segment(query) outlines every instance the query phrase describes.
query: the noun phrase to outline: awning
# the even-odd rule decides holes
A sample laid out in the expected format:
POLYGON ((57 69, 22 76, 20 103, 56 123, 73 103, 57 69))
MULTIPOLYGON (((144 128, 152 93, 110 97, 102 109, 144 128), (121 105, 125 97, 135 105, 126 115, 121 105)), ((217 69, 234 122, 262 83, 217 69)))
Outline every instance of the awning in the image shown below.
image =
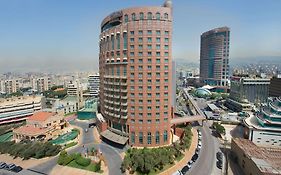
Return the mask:
POLYGON ((106 130, 102 132, 101 131, 100 135, 105 138, 113 142, 123 145, 125 145, 128 140, 128 138, 117 134, 109 130, 106 130))

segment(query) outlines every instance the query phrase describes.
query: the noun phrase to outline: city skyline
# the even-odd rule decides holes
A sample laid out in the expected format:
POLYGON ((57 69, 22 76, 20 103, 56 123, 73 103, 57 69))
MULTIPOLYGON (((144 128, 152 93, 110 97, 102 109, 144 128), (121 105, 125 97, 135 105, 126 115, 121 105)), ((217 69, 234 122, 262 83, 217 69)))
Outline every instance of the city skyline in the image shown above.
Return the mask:
MULTIPOLYGON (((1 40, 0 47, 0 68, 1 72, 9 71, 51 71, 55 70, 59 71, 64 70, 98 70, 98 35, 100 32, 100 21, 114 10, 135 6, 143 5, 152 6, 159 5, 163 1, 157 0, 152 2, 147 0, 138 2, 124 1, 116 3, 112 1, 105 3, 90 1, 86 0, 78 3, 74 1, 39 1, 30 0, 26 1, 0 1, 0 22, 2 26, 0 29, 1 40)), ((234 62, 240 58, 266 56, 281 56, 281 39, 277 37, 281 27, 280 21, 281 13, 277 10, 281 3, 280 1, 265 1, 268 3, 257 3, 253 1, 244 2, 240 1, 232 1, 225 3, 217 0, 210 2, 203 1, 195 2, 174 1, 174 20, 173 45, 174 51, 173 58, 182 58, 199 63, 200 45, 200 35, 204 32, 217 27, 228 26, 232 31, 230 47, 230 57, 234 62)))

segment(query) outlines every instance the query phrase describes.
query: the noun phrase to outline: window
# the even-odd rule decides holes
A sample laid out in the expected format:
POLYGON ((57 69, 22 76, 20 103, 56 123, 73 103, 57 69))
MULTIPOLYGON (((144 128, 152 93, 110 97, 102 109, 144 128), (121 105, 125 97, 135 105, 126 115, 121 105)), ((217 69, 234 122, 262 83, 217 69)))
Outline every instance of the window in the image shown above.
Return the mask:
POLYGON ((127 33, 125 31, 123 34, 123 40, 124 44, 123 42, 124 46, 124 49, 127 49, 127 39, 128 41, 127 33))
POLYGON ((139 121, 139 124, 143 124, 143 120, 141 118, 139 121))
POLYGON ((131 144, 134 144, 135 142, 135 132, 131 132, 131 144))
POLYGON ((160 50, 160 46, 161 48, 160 44, 157 44, 156 47, 157 50, 160 50))
POLYGON ((135 119, 131 119, 131 123, 135 123, 135 119))
POLYGON ((160 142, 160 135, 159 131, 156 131, 156 135, 155 140, 156 138, 156 144, 159 144, 160 142))
POLYGON ((152 30, 147 30, 147 35, 152 35, 152 30))
POLYGON ((138 33, 139 35, 143 35, 143 31, 141 30, 139 30, 138 33))
POLYGON ((126 76, 127 74, 127 67, 124 67, 123 70, 123 76, 126 76))
POLYGON ((152 63, 152 59, 148 59, 147 61, 148 63, 152 63))
POLYGON ((152 38, 150 37, 147 38, 148 43, 151 43, 152 42, 152 38))
POLYGON ((134 35, 134 31, 130 31, 130 34, 133 35, 134 35))
POLYGON ((143 56, 143 52, 139 52, 138 55, 139 56, 143 56))
POLYGON ((156 52, 156 56, 160 56, 160 52, 156 52))
POLYGON ((146 123, 151 124, 152 121, 150 119, 146 121, 148 122, 146 123))
POLYGON ((156 43, 157 41, 159 43, 161 40, 160 36, 159 38, 158 36, 156 39, 156 43))
POLYGON ((168 50, 169 48, 169 46, 167 45, 165 45, 165 50, 168 50))
POLYGON ((117 41, 117 49, 120 49, 120 34, 118 33, 116 37, 117 41))
POLYGON ((134 38, 130 38, 130 42, 134 42, 134 38))
POLYGON ((134 50, 134 45, 130 45, 130 49, 134 50))
POLYGON ((156 61, 157 64, 161 63, 159 58, 157 58, 156 61))
POLYGON ((139 43, 140 42, 143 42, 143 38, 138 38, 139 43))
POLYGON ((168 14, 166 12, 164 15, 165 20, 166 19, 168 19, 168 14))
POLYGON ((160 13, 158 11, 156 14, 156 19, 159 20, 160 20, 160 13))
POLYGON ((166 43, 169 42, 169 38, 165 38, 165 41, 166 43))
POLYGON ((135 21, 136 20, 136 16, 134 12, 132 15, 132 21, 135 21))
POLYGON ((166 129, 164 132, 163 138, 164 142, 167 142, 168 138, 168 133, 166 129))
POLYGON ((156 119, 156 124, 159 124, 160 123, 160 119, 156 119))
POLYGON ((139 45, 138 49, 141 50, 143 49, 143 45, 139 45))
POLYGON ((142 144, 143 144, 143 132, 139 132, 139 143, 142 144))
POLYGON ((151 132, 148 132, 147 137, 147 144, 151 144, 151 132))
POLYGON ((148 52, 148 55, 146 56, 152 56, 152 52, 148 52))
POLYGON ((161 31, 160 30, 156 30, 156 33, 157 35, 161 35, 161 31))
POLYGON ((150 12, 149 11, 147 16, 148 20, 152 20, 152 13, 150 12))
POLYGON ((169 35, 169 31, 165 31, 165 35, 169 35))
POLYGON ((134 52, 130 52, 130 56, 134 56, 134 52))
POLYGON ((124 17, 124 20, 126 24, 128 21, 128 16, 127 13, 124 17))
POLYGON ((140 14, 140 20, 143 20, 144 18, 144 13, 142 11, 140 14))

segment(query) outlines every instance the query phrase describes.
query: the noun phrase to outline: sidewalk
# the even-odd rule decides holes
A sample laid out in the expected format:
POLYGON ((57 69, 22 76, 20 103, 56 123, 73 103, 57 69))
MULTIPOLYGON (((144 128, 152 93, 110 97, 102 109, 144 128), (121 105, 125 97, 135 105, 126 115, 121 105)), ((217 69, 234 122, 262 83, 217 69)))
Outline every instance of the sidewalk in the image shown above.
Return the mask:
POLYGON ((102 173, 97 173, 85 170, 75 168, 67 166, 62 166, 58 165, 54 167, 51 172, 50 175, 75 175, 73 174, 78 175, 102 175, 100 174, 104 175, 107 175, 108 173, 107 169, 102 173))
POLYGON ((100 143, 101 143, 100 135, 96 127, 93 128, 93 133, 95 142, 100 143))
POLYGON ((184 156, 185 157, 178 162, 175 162, 175 165, 171 167, 163 172, 159 173, 159 175, 170 175, 177 171, 177 170, 181 170, 187 163, 192 157, 195 151, 197 146, 198 140, 197 130, 193 128, 192 129, 193 136, 192 138, 192 142, 189 150, 185 151, 184 156))

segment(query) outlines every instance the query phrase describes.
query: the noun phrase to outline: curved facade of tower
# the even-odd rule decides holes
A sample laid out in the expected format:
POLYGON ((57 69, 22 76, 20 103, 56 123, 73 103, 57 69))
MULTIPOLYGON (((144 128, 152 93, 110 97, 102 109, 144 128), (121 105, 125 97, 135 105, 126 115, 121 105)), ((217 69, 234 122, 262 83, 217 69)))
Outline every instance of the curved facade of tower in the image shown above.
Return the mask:
POLYGON ((229 83, 229 49, 230 29, 227 27, 220 27, 222 28, 217 28, 206 32, 201 35, 200 61, 200 79, 206 84, 216 86, 229 86, 228 81, 229 83))
POLYGON ((171 2, 169 6, 129 8, 112 13, 103 20, 101 26, 99 63, 100 79, 100 100, 101 112, 107 123, 108 131, 128 139, 127 143, 134 146, 141 147, 150 147, 167 145, 171 143, 171 125, 170 123, 172 111, 172 96, 170 92, 172 91, 172 12, 171 2))

